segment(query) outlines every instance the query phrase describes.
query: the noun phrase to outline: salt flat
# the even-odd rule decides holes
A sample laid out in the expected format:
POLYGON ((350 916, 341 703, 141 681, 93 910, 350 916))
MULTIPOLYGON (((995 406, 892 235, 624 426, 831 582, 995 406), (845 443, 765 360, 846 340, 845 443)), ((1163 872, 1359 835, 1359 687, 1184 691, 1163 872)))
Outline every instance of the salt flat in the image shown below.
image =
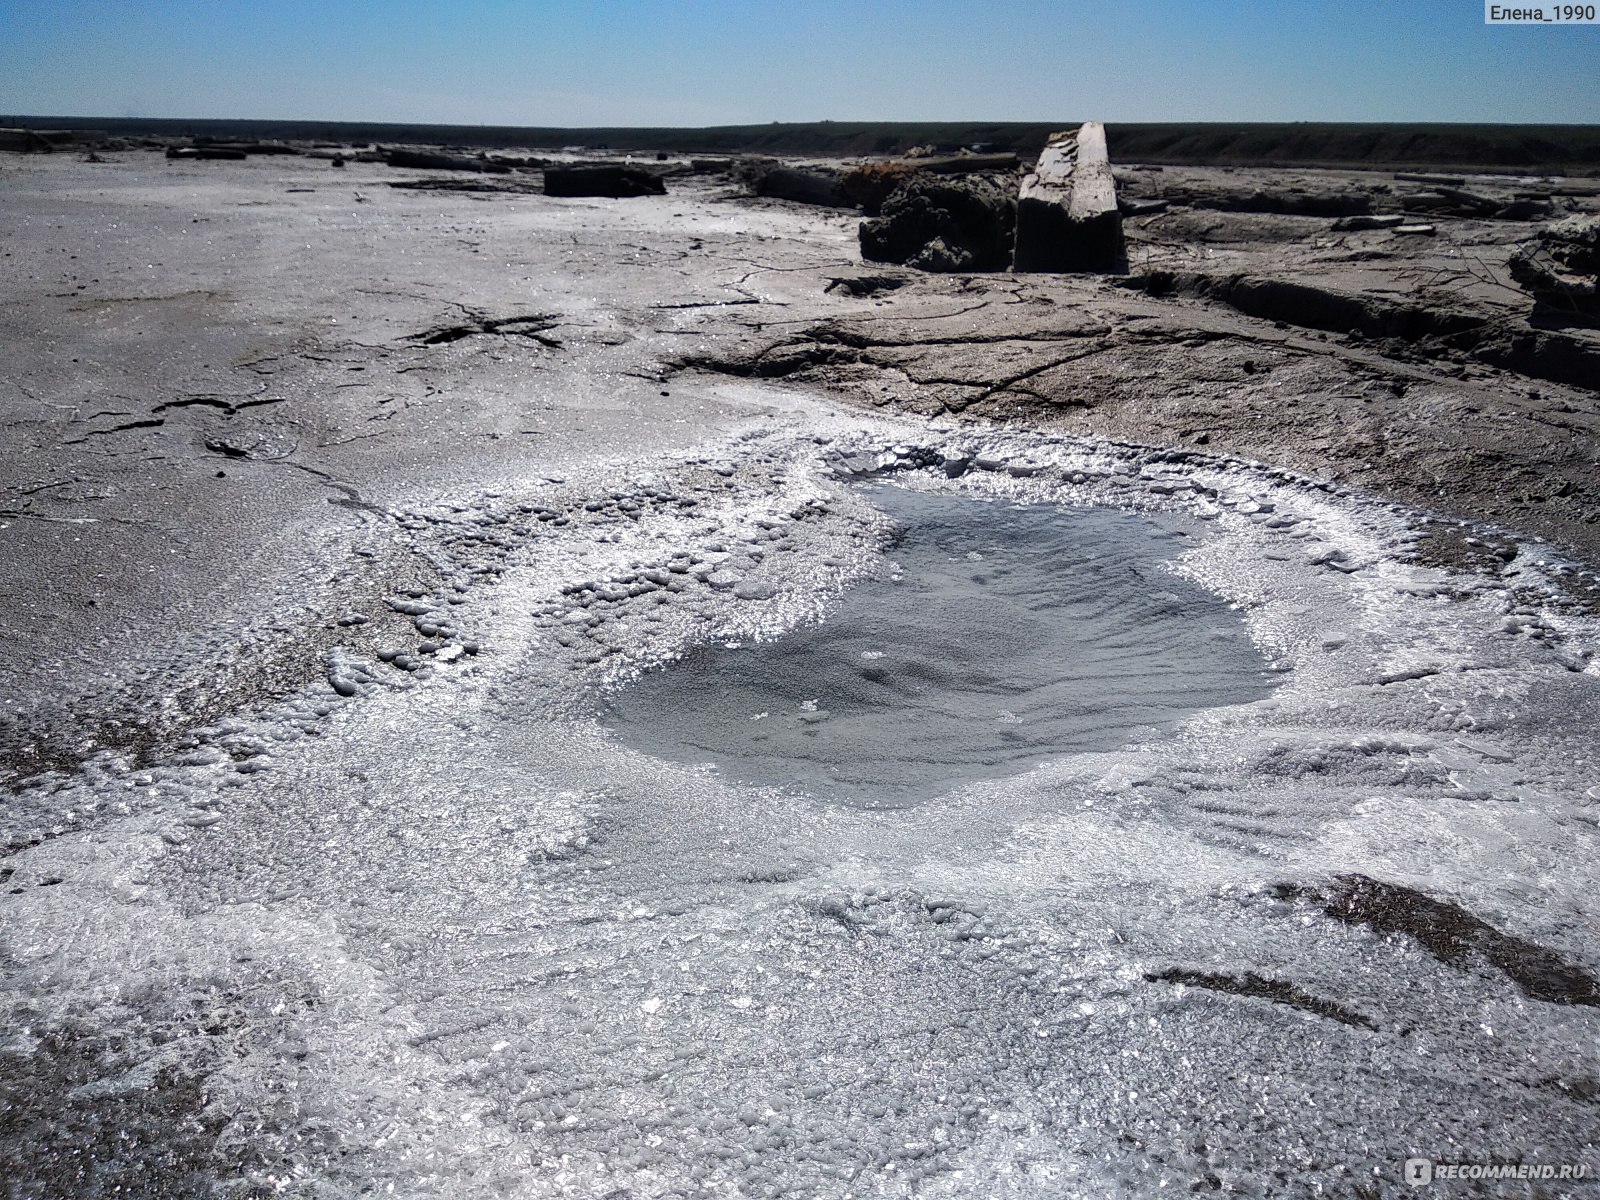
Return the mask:
MULTIPOLYGON (((1446 358, 1414 360, 1087 278, 925 278, 873 297, 826 285, 862 273, 849 215, 744 199, 713 178, 628 202, 395 191, 385 168, 300 162, 176 163, 133 153, 109 164, 7 158, 0 180, 4 528, 5 648, 5 1174, 28 1196, 683 1195, 1150 1196, 1162 1188, 1267 1195, 1400 1195, 1406 1157, 1592 1163, 1600 1061, 1594 863, 1600 824, 1589 501, 1594 393, 1446 358), (1248 696, 1209 696, 1186 715, 885 808, 642 750, 608 728, 605 706, 643 672, 669 681, 684 655, 808 636, 889 578, 909 521, 869 490, 886 486, 1050 518, 1107 513, 1194 530, 1142 568, 1143 597, 1204 593, 1219 635, 1247 637, 1267 676, 1248 696), (1468 460, 1491 394, 1506 456, 1530 463, 1523 493, 1494 473, 1426 474, 1468 460), (1099 354, 1074 370, 1029 348, 1067 342, 1099 354), (1405 455, 1342 453, 1377 429, 1405 455), (997 382, 1056 378, 1006 408, 997 382), (1525 500, 1564 470, 1578 491, 1525 500), (1211 435, 1182 434, 1202 406, 1211 435)), ((1146 614, 1130 607, 1119 636, 1135 651, 1146 614)))

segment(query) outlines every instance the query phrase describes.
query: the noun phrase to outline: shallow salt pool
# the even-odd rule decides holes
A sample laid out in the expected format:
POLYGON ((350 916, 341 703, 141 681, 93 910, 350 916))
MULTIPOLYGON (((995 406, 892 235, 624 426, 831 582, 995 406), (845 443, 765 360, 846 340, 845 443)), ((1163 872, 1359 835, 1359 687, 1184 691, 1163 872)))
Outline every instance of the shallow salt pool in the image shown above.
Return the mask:
POLYGON ((827 619, 764 642, 702 646, 606 696, 603 718, 629 746, 671 761, 712 764, 730 780, 764 786, 794 786, 820 796, 874 805, 924 800, 968 781, 1017 774, 1056 754, 1113 749, 1200 709, 1258 699, 1269 690, 1271 678, 1236 614, 1220 598, 1174 573, 1169 565, 1195 538, 1197 525, 1168 515, 1158 519, 1112 509, 1010 504, 880 486, 870 496, 900 531, 879 577, 850 589, 827 619))

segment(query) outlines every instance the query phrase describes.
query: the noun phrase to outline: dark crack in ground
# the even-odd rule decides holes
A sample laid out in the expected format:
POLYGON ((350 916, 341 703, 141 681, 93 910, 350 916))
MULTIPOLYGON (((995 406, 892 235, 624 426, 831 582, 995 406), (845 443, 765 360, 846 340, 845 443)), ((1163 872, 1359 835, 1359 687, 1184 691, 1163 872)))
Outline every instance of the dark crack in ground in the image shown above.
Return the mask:
POLYGON ((1254 973, 1226 974, 1174 967, 1160 972, 1145 974, 1146 981, 1173 983, 1258 999, 1285 1005, 1355 1027, 1376 1029, 1375 1023, 1362 1014, 1324 998, 1313 995, 1288 982, 1264 977, 1254 973))
POLYGON ((1321 887, 1282 883, 1273 891, 1279 898, 1309 900, 1330 916, 1346 924, 1366 926, 1386 935, 1405 934, 1442 962, 1462 967, 1478 959, 1499 969, 1529 998, 1562 1005, 1600 1006, 1600 981, 1554 952, 1531 941, 1503 933, 1454 903, 1439 900, 1407 887, 1356 874, 1337 877, 1331 884, 1321 887))

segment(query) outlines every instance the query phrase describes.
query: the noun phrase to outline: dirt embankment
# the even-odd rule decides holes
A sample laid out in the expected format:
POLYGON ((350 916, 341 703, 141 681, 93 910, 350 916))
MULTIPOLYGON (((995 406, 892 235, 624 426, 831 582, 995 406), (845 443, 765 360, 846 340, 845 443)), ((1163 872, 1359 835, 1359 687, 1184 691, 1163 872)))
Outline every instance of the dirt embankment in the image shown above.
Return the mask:
MULTIPOLYGON (((95 129, 116 137, 195 137, 421 144, 464 147, 591 147, 643 152, 802 155, 902 154, 915 147, 972 148, 1036 155, 1051 134, 1097 115, 1083 112, 1048 122, 916 122, 830 121, 698 128, 457 126, 315 121, 37 117, 15 118, 18 124, 34 128, 95 129)), ((1436 167, 1600 174, 1600 126, 1300 123, 1120 123, 1107 126, 1109 149, 1115 162, 1251 166, 1436 167)))

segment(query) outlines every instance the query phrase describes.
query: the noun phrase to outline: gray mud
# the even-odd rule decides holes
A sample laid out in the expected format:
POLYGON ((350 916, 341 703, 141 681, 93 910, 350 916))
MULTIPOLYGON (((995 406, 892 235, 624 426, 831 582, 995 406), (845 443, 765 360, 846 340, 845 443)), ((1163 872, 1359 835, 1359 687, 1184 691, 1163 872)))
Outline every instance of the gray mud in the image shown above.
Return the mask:
POLYGON ((1058 754, 1113 749, 1149 727, 1167 729, 1198 708, 1253 700, 1267 691, 1265 666, 1241 622, 1221 600, 1170 571, 1171 559, 1200 528, 1169 519, 1163 525, 1117 510, 1024 507, 879 487, 872 501, 895 520, 897 530, 882 577, 853 586, 823 621, 753 645, 706 645, 608 695, 603 716, 628 745, 666 759, 712 763, 728 778, 874 805, 927 799, 964 782, 1016 773, 1058 754))

